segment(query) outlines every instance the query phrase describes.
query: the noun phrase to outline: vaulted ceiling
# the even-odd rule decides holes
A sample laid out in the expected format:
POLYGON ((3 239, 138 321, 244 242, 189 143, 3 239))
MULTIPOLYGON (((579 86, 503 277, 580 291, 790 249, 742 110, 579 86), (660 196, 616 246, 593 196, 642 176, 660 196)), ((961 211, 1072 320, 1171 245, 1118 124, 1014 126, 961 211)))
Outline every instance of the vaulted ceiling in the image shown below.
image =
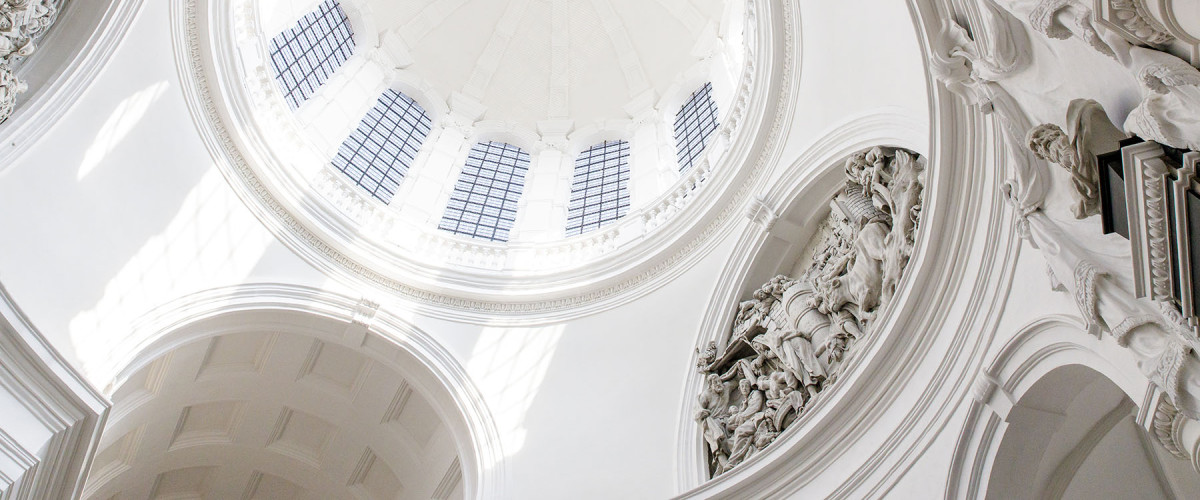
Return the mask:
POLYGON ((488 105, 485 118, 532 124, 538 120, 572 118, 579 125, 605 119, 629 118, 623 107, 650 90, 660 95, 683 70, 712 53, 725 2, 714 0, 434 0, 404 2, 368 0, 380 32, 394 31, 406 47, 413 65, 407 67, 447 96, 455 91, 488 105))

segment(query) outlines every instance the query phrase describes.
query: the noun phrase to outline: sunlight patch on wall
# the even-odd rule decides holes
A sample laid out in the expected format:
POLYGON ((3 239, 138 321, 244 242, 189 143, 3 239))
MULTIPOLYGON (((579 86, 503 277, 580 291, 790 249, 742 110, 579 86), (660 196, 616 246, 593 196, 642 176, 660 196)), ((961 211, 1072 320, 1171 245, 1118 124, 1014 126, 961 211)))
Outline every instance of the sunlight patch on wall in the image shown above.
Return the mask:
POLYGON ((154 102, 161 97, 169 85, 167 81, 161 81, 137 92, 128 97, 118 104, 113 112, 100 129, 95 139, 86 151, 77 175, 77 180, 82 180, 102 162, 115 147, 125 138, 147 113, 154 102))
POLYGON ((93 308, 79 313, 69 324, 70 335, 85 371, 91 375, 99 375, 95 371, 113 361, 110 355, 129 333, 136 318, 173 297, 244 280, 262 257, 272 238, 228 187, 217 168, 213 165, 185 198, 178 212, 162 233, 150 238, 109 282, 101 298, 93 308))
POLYGON ((538 328, 505 328, 485 327, 467 363, 467 370, 478 386, 493 414, 499 433, 505 457, 512 456, 523 447, 526 435, 525 418, 542 384, 564 329, 564 324, 538 328))

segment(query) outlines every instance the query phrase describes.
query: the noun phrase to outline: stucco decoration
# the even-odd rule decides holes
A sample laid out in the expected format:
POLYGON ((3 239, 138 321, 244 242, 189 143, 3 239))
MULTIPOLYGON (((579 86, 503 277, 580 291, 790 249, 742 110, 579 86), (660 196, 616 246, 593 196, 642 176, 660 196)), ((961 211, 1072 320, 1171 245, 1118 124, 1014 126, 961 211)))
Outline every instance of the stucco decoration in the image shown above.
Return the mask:
POLYGON ((49 28, 54 22, 59 12, 60 0, 0 0, 0 123, 8 119, 14 109, 17 94, 25 91, 28 87, 16 77, 13 72, 17 63, 32 54, 36 48, 35 43, 49 28))
POLYGON ((1125 31, 1139 43, 1154 46, 1161 46, 1174 41, 1175 37, 1170 34, 1164 26, 1146 12, 1144 0, 1108 0, 1108 7, 1112 12, 1115 19, 1125 31))
POLYGON ((1125 130, 1147 139, 1178 148, 1200 150, 1200 71, 1186 62, 1168 53, 1131 44, 1124 36, 1106 27, 1093 24, 1092 11, 1077 0, 1042 0, 1029 15, 1029 20, 1034 29, 1050 38, 1059 39, 1077 39, 1124 66, 1142 85, 1143 98, 1136 108, 1131 111, 1124 124, 1125 130))
POLYGON ((1026 144, 1038 158, 1060 165, 1070 173, 1075 202, 1071 209, 1078 220, 1100 213, 1099 172, 1096 163, 1096 155, 1120 149, 1119 141, 1129 137, 1111 122, 1100 104, 1092 99, 1075 99, 1068 106, 1066 125, 1067 131, 1054 124, 1043 124, 1030 129, 1026 137, 1026 144))
POLYGON ((0 123, 6 120, 12 113, 14 109, 17 94, 27 90, 27 85, 23 82, 19 81, 8 67, 0 64, 0 123))
POLYGON ((712 341, 699 356, 698 367, 706 381, 699 397, 696 419, 700 422, 713 476, 724 473, 765 448, 798 419, 806 407, 839 377, 847 351, 868 331, 878 310, 891 299, 914 245, 914 232, 920 216, 924 160, 905 150, 876 147, 854 154, 845 164, 847 184, 833 200, 824 240, 817 246, 809 269, 799 277, 776 276, 739 305, 729 342, 721 347, 712 341))
MULTIPOLYGON (((1130 274, 1128 253, 1119 249, 1125 245, 1097 232, 1095 227, 1057 220, 1043 209, 1017 211, 1022 234, 1046 258, 1047 270, 1053 288, 1072 295, 1089 333, 1100 337, 1106 330, 1120 346, 1127 349, 1144 375, 1167 395, 1175 406, 1190 417, 1200 416, 1200 359, 1196 355, 1200 342, 1181 315, 1170 306, 1136 298, 1130 274)), ((1063 157, 1088 156, 1093 152, 1110 150, 1119 133, 1113 131, 1102 108, 1098 104, 1085 100, 1076 100, 1071 103, 1068 119, 1071 137, 1059 137, 1042 142, 1032 141, 1030 146, 1052 161, 1067 161, 1063 157)), ((1015 206, 1022 197, 1014 191, 1018 186, 1009 184, 1005 191, 1015 206)), ((1032 139, 1052 128, 1043 126, 1029 133, 1032 139)))
POLYGON ((986 28, 970 30, 952 20, 945 21, 938 36, 933 42, 933 50, 930 56, 931 72, 947 89, 996 119, 1010 157, 1010 178, 1007 182, 1014 185, 1013 191, 1022 197, 1016 202, 1022 211, 1032 211, 1040 207, 1049 189, 1049 173, 1045 164, 1037 160, 1029 149, 1022 146, 1022 140, 1032 124, 1018 102, 997 82, 1027 67, 1031 51, 1025 31, 1010 13, 988 3, 990 16, 981 16, 983 20, 978 23, 986 28), (1007 47, 1007 52, 996 52, 988 47, 1007 47), (1003 64, 1011 60, 1014 64, 1003 64))

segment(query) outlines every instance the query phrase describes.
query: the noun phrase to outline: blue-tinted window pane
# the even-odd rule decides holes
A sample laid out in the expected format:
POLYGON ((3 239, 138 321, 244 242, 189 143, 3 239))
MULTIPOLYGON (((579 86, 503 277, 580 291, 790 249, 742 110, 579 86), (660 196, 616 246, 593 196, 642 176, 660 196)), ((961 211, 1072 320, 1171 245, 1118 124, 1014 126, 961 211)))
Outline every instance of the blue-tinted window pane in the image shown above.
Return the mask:
POLYGON ((314 11, 306 15, 293 27, 272 38, 270 59, 276 73, 276 78, 292 108, 296 109, 314 93, 353 53, 355 46, 352 29, 346 16, 337 2, 333 0, 326 0, 314 11))
POLYGON ((629 196, 627 186, 629 175, 628 159, 629 155, 629 147, 627 141, 606 141, 583 152, 576 160, 566 229, 566 236, 573 236, 588 232, 615 221, 627 213, 629 206, 629 196))
POLYGON ((383 203, 389 203, 413 162, 431 127, 431 120, 423 108, 411 98, 400 92, 389 89, 380 96, 376 104, 363 118, 356 129, 342 144, 332 163, 352 181, 383 203))
POLYGON ((716 104, 712 97, 712 83, 706 83, 703 87, 694 92, 677 113, 674 127, 677 146, 677 158, 679 166, 681 172, 690 169, 693 165, 703 154, 711 136, 718 126, 718 112, 716 104))
POLYGON ((517 204, 530 163, 530 155, 516 146, 500 142, 476 143, 470 153, 438 228, 457 234, 494 241, 507 241, 516 215, 517 204))

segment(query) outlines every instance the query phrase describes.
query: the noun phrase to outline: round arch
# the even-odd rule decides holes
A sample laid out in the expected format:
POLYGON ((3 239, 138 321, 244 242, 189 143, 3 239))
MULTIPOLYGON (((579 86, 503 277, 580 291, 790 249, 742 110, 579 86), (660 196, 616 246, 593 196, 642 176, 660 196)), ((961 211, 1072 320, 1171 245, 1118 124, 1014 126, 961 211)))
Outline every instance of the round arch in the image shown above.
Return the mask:
POLYGON ((457 360, 429 335, 371 302, 308 287, 272 284, 252 284, 215 289, 179 298, 157 308, 141 318, 132 333, 115 346, 105 366, 92 366, 93 379, 104 385, 104 392, 109 395, 135 374, 163 356, 185 346, 216 337, 261 332, 272 332, 306 337, 320 344, 359 354, 401 375, 425 399, 447 427, 457 449, 466 498, 503 498, 505 470, 497 429, 481 395, 457 360))
MULTIPOLYGON (((996 355, 990 365, 980 372, 973 385, 966 422, 956 447, 945 498, 1024 498, 1047 494, 1062 496, 1083 463, 1115 426, 1133 424, 1144 427, 1162 393, 1141 373, 1136 364, 1121 353, 1121 348, 1112 338, 1088 335, 1081 320, 1073 316, 1057 315, 1038 319, 1024 326, 996 355), (1062 416, 1047 419, 1050 414, 1062 416), (1019 476, 1025 480, 1010 480, 1019 476)), ((1146 446, 1160 446, 1146 441, 1146 446)))

